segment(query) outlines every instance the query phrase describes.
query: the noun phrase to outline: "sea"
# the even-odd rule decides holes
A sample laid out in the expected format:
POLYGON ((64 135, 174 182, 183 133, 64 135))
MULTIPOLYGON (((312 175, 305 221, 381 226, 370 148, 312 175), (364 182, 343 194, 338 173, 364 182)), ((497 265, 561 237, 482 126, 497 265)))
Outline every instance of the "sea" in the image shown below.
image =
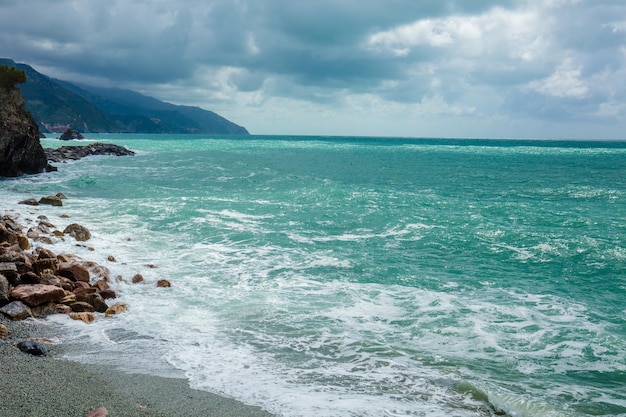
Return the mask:
POLYGON ((95 156, 60 164, 57 172, 0 180, 0 212, 14 214, 28 227, 44 215, 61 230, 71 222, 89 228, 93 237, 85 243, 57 236, 52 245, 34 242, 58 253, 71 253, 109 267, 118 300, 129 304, 129 311, 88 325, 58 314, 45 320, 65 346, 64 358, 87 363, 110 364, 126 371, 187 378, 191 387, 227 396, 282 416, 533 416, 626 416, 626 142, 412 138, 100 134, 69 143, 42 138, 44 148, 97 141, 121 145, 137 152, 133 157, 95 156), (17 205, 18 201, 59 193, 67 195, 63 207, 17 205), (159 278, 171 281, 171 288, 156 288, 159 278), (142 284, 129 283, 137 272, 146 279, 142 284))

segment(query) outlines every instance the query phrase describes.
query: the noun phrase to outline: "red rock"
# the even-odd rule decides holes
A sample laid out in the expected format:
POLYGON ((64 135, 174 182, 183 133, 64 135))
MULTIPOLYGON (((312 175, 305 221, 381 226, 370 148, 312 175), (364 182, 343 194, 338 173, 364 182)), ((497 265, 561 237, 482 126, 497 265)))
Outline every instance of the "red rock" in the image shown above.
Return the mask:
POLYGON ((56 258, 45 258, 43 259, 39 259, 34 262, 33 265, 34 270, 40 275, 46 271, 50 271, 55 272, 58 268, 58 262, 56 258))
POLYGON ((76 281, 89 282, 90 280, 90 274, 88 269, 81 265, 77 263, 72 263, 70 264, 62 263, 57 271, 57 275, 63 276, 67 278, 72 279, 76 281))
POLYGON ((66 295, 63 289, 53 285, 37 284, 32 285, 19 285, 11 291, 10 296, 14 299, 21 301, 30 306, 35 306, 51 302, 56 302, 62 299, 66 295))
POLYGON ((50 250, 44 248, 40 248, 38 254, 38 259, 53 259, 57 258, 57 255, 55 254, 50 250))
POLYGON ((75 289, 74 290, 82 289, 86 289, 90 288, 89 284, 85 282, 79 281, 75 281, 77 282, 74 282, 75 289))
POLYGON ((101 292, 105 290, 110 288, 109 284, 103 279, 102 279, 100 280, 99 280, 92 285, 92 287, 96 288, 99 292, 101 292))
POLYGON ((77 301, 69 305, 74 312, 94 312, 94 307, 90 304, 87 302, 81 301, 77 301))
POLYGON ((108 288, 110 289, 107 289, 100 291, 100 295, 106 300, 107 299, 112 299, 116 298, 116 292, 112 289, 108 288))

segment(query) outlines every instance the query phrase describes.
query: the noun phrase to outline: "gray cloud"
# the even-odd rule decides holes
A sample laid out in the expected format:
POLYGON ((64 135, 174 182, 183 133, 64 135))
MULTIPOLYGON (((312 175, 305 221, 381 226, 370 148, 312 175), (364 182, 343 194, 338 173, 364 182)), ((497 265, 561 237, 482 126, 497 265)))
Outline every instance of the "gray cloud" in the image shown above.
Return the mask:
POLYGON ((472 127, 483 124, 498 136, 496 119, 506 123, 522 118, 552 121, 558 130, 569 120, 602 121, 611 134, 623 131, 626 91, 626 5, 616 0, 512 0, 508 1, 412 0, 322 0, 315 2, 296 2, 285 0, 190 0, 185 2, 144 0, 96 2, 26 0, 16 1, 0 0, 0 55, 35 66, 57 77, 136 89, 165 99, 215 109, 254 130, 269 131, 272 118, 262 112, 292 114, 297 133, 307 133, 306 112, 328 112, 336 116, 335 127, 362 117, 368 120, 376 119, 376 126, 407 124, 400 118, 428 118, 429 122, 456 114, 473 115, 472 127))

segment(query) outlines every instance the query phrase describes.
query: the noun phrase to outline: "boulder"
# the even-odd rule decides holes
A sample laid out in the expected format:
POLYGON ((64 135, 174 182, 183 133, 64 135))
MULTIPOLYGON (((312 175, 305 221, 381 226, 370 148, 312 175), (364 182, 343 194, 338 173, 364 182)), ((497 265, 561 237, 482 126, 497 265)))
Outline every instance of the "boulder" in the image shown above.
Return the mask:
POLYGON ((45 317, 51 314, 55 314, 58 313, 57 303, 50 302, 50 303, 43 304, 35 307, 31 307, 31 311, 34 317, 45 317))
POLYGON ((41 280, 39 275, 31 271, 30 271, 20 275, 20 283, 23 284, 37 284, 41 283, 41 280))
POLYGON ((10 285, 8 280, 4 275, 0 274, 0 306, 4 306, 10 302, 10 285))
POLYGON ((40 143, 38 126, 26 109, 24 99, 20 90, 16 87, 6 88, 0 86, 0 177, 14 177, 26 174, 35 174, 45 171, 48 166, 46 155, 40 143))
POLYGON ((32 199, 28 199, 20 201, 18 204, 28 205, 35 206, 39 205, 39 203, 37 199, 31 198, 32 199))
POLYGON ((91 312, 73 312, 69 314, 70 319, 82 321, 88 324, 93 322, 97 319, 95 313, 91 312))
POLYGON ((106 309, 105 316, 108 317, 118 314, 119 314, 128 310, 128 305, 124 303, 120 302, 118 302, 106 309))
POLYGON ((10 296, 14 299, 22 302, 30 306, 36 306, 51 302, 57 302, 65 296, 65 293, 63 289, 57 286, 41 284, 35 284, 33 285, 19 285, 11 291, 10 296))
POLYGON ((1 313, 14 320, 20 320, 24 319, 28 317, 32 317, 32 313, 29 307, 20 301, 14 301, 0 308, 0 313, 1 313))
POLYGON ((113 299, 117 297, 116 293, 113 289, 109 288, 108 289, 102 290, 101 289, 100 294, 105 300, 108 299, 113 299))
POLYGON ((36 259, 56 259, 57 257, 57 255, 55 253, 48 249, 44 248, 40 248, 38 252, 38 258, 36 259))
POLYGON ((68 278, 74 281, 79 281, 89 283, 90 279, 90 274, 88 269, 77 263, 66 264, 68 263, 64 263, 60 265, 60 266, 56 274, 60 276, 68 278))
POLYGON ((47 197, 43 197, 37 202, 41 205, 62 206, 63 206, 63 203, 61 199, 55 196, 45 196, 47 197))
POLYGON ((86 241, 91 238, 91 234, 87 228, 81 225, 73 223, 66 227, 63 231, 64 234, 69 235, 73 237, 79 241, 86 241))
POLYGON ((69 305, 71 308, 73 312, 93 312, 95 311, 93 306, 87 302, 81 301, 78 301, 74 302, 69 305))
POLYGON ((81 133, 76 130, 69 128, 65 130, 65 132, 58 138, 61 140, 67 140, 84 139, 84 137, 81 133))
POLYGON ((46 351, 42 344, 32 340, 27 340, 20 342, 16 345, 21 351, 32 355, 39 356, 45 355, 46 351))
POLYGON ((4 275, 9 281, 9 282, 13 283, 17 281, 19 277, 16 264, 13 262, 0 262, 0 274, 4 275))
POLYGON ((0 339, 8 337, 9 334, 8 329, 5 325, 1 324, 0 325, 0 339))
POLYGON ((33 269, 40 275, 50 271, 55 272, 59 266, 59 261, 55 258, 46 258, 42 259, 37 259, 33 264, 33 269))
POLYGON ((13 231, 8 229, 4 224, 0 223, 0 242, 7 242, 11 244, 17 243, 18 241, 17 235, 18 234, 13 231))
POLYGON ((171 283, 167 280, 166 279, 162 279, 157 281, 157 287, 161 287, 166 288, 171 287, 171 283))
POLYGON ((17 237, 19 247, 23 250, 27 250, 30 249, 30 242, 28 238, 24 235, 22 234, 18 234, 17 237))
POLYGON ((144 280, 143 276, 140 274, 136 274, 132 277, 131 282, 134 284, 143 282, 144 280))

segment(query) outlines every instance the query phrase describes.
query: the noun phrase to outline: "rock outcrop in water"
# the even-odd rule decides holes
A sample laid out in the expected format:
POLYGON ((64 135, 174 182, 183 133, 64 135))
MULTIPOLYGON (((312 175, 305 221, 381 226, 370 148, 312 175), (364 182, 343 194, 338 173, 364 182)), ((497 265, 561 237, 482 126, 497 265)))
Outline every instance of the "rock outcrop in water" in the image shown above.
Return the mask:
POLYGON ((69 128, 65 130, 65 132, 58 138, 61 140, 67 140, 84 139, 84 137, 81 133, 76 130, 69 128))
POLYGON ((54 149, 46 148, 45 152, 48 160, 54 162, 63 162, 69 160, 75 160, 92 155, 104 155, 127 156, 136 155, 133 151, 119 145, 98 143, 97 142, 92 144, 83 146, 64 146, 54 149))
POLYGON ((19 89, 15 87, 0 87, 0 176, 7 177, 14 177, 26 174, 35 174, 45 171, 48 165, 45 153, 39 141, 39 129, 32 117, 26 110, 24 100, 19 89))

